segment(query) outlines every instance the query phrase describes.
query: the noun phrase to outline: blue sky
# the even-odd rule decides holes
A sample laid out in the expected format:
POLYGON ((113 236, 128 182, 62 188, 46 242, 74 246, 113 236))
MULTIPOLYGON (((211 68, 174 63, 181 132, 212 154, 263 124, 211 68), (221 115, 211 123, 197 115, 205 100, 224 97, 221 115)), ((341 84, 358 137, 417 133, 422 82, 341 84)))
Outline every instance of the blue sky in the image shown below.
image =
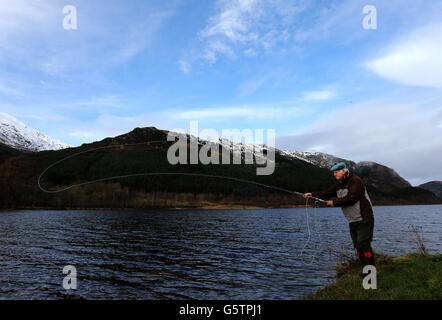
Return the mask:
POLYGON ((0 2, 0 111, 13 115, 28 125, 64 142, 77 145, 128 132, 135 127, 154 126, 161 129, 188 129, 190 121, 198 120, 200 129, 275 129, 278 148, 305 151, 320 151, 357 161, 375 161, 391 167, 413 184, 442 179, 442 30, 442 1, 399 0, 383 1, 246 0, 94 1, 57 1, 10 0, 0 2), (65 30, 62 23, 66 15, 62 11, 65 5, 74 5, 77 11, 77 30, 65 30), (374 5, 377 15, 376 29, 364 29, 362 25, 365 5, 374 5))

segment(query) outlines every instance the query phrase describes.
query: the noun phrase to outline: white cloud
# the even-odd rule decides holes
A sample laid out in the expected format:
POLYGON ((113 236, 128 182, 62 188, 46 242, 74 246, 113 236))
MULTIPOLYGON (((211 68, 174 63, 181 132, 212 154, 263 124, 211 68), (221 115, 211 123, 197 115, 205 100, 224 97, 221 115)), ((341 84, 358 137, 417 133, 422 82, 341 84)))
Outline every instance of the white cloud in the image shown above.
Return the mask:
POLYGON ((236 0, 232 1, 222 1, 221 9, 219 14, 210 18, 208 26, 200 32, 200 37, 205 38, 222 35, 226 37, 233 42, 245 42, 252 39, 256 39, 256 34, 249 32, 252 24, 254 23, 254 19, 258 19, 261 13, 256 11, 259 10, 259 1, 255 0, 236 0))
POLYGON ((221 121, 234 118, 239 119, 253 120, 264 119, 286 119, 291 116, 296 116, 300 114, 302 110, 301 108, 292 106, 288 107, 276 107, 261 105, 246 105, 242 106, 238 106, 217 108, 198 109, 179 112, 180 111, 166 112, 172 118, 186 120, 197 120, 208 119, 216 121, 221 121))
POLYGON ((417 86, 442 88, 442 23, 428 25, 420 28, 412 32, 405 37, 395 42, 382 57, 367 62, 366 66, 380 76, 388 79, 394 82, 410 86, 417 86))
POLYGON ((442 136, 442 128, 438 125, 442 120, 442 105, 437 105, 422 111, 422 103, 418 102, 400 105, 388 103, 384 101, 373 101, 328 112, 312 124, 299 131, 294 135, 277 139, 277 146, 281 148, 303 151, 320 151, 356 161, 374 161, 391 167, 405 178, 415 183, 441 179, 442 175, 442 141, 437 138, 442 136))
POLYGON ((205 60, 212 64, 216 62, 217 58, 217 55, 221 54, 231 58, 235 57, 234 51, 233 50, 229 45, 224 42, 220 40, 211 40, 205 48, 203 56, 205 60))
POLYGON ((249 57, 253 57, 257 56, 257 54, 256 50, 252 48, 247 48, 249 49, 245 49, 243 52, 245 56, 249 57))
POLYGON ((48 28, 50 24, 54 21, 54 11, 51 5, 40 1, 26 0, 16 0, 12 1, 0 1, 0 35, 3 37, 8 37, 19 34, 27 30, 29 27, 38 25, 40 29, 41 27, 48 28))
POLYGON ((180 70, 185 74, 189 74, 191 71, 191 64, 187 61, 182 59, 178 61, 178 63, 180 66, 180 70))
POLYGON ((293 27, 294 17, 305 8, 301 1, 271 0, 221 0, 217 2, 217 13, 208 19, 208 23, 204 29, 199 32, 199 38, 204 43, 203 58, 210 63, 215 63, 219 56, 236 57, 237 54, 243 54, 247 56, 255 56, 259 50, 269 50, 275 47, 279 43, 287 42, 290 38, 290 32, 287 30, 293 27))

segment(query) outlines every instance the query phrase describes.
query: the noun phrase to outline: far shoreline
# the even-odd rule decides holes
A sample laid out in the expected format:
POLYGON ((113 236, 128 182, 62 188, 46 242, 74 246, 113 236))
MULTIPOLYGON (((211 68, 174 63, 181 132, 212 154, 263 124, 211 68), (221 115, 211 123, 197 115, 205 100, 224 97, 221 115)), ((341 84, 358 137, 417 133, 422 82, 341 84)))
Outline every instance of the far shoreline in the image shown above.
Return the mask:
MULTIPOLYGON (((154 210, 169 211, 180 211, 203 210, 260 210, 289 209, 306 208, 306 205, 277 206, 262 206, 240 205, 233 205, 215 204, 213 205, 205 205, 190 207, 148 207, 142 208, 114 207, 110 208, 102 207, 67 207, 63 208, 51 207, 26 207, 4 208, 0 208, 3 211, 17 211, 22 210, 37 211, 41 211, 45 210, 50 211, 122 211, 150 211, 154 210)), ((442 205, 442 203, 433 203, 429 204, 378 204, 372 205, 375 207, 400 206, 421 206, 442 205)), ((311 205, 308 205, 307 208, 315 208, 311 205)), ((333 208, 331 207, 318 207, 321 208, 333 208)))

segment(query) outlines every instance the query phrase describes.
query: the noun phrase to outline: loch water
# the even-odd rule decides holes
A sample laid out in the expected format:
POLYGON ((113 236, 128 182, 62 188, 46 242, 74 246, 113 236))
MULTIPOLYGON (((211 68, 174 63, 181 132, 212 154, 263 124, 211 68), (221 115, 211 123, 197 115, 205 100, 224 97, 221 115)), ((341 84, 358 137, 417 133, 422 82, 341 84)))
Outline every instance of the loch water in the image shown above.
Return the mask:
MULTIPOLYGON (((0 299, 60 299, 69 298, 100 299, 299 299, 336 280, 335 266, 346 256, 353 254, 348 224, 339 208, 298 208, 292 209, 238 210, 107 211, 89 210, 76 211, 32 210, 0 211, 0 299), (74 266, 76 273, 76 290, 67 290, 62 286, 65 277, 74 275, 62 273, 65 266, 74 266)), ((442 253, 442 205, 421 206, 391 206, 375 207, 375 225, 373 247, 376 252, 394 255, 401 255, 417 251, 409 225, 419 227, 426 249, 431 253, 442 253)))

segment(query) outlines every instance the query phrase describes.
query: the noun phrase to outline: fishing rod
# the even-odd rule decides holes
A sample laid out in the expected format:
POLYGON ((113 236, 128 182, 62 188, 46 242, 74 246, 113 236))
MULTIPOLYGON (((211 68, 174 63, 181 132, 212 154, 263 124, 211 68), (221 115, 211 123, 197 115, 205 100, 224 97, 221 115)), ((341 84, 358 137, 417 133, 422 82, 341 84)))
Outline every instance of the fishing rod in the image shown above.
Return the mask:
MULTIPOLYGON (((312 199, 318 202, 321 202, 325 204, 327 203, 327 201, 316 197, 311 196, 308 198, 305 199, 312 199)), ((296 191, 292 191, 294 194, 304 197, 304 194, 296 191)))

